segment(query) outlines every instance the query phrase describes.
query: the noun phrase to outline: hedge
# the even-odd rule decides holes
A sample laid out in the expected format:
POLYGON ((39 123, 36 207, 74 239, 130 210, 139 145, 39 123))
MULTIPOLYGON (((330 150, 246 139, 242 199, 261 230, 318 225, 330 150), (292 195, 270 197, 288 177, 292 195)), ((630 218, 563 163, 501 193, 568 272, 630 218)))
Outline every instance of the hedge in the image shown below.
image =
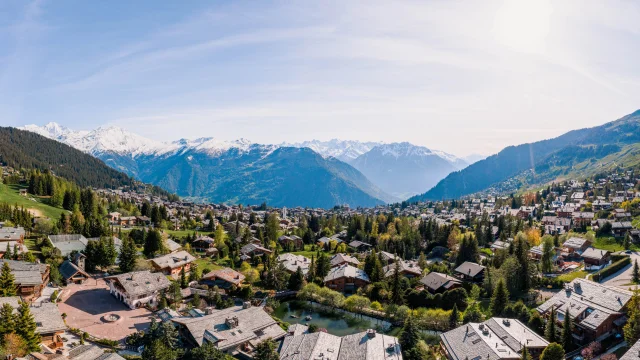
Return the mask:
POLYGON ((631 263, 631 257, 626 257, 613 263, 609 266, 593 274, 593 281, 599 282, 603 279, 619 271, 631 263))

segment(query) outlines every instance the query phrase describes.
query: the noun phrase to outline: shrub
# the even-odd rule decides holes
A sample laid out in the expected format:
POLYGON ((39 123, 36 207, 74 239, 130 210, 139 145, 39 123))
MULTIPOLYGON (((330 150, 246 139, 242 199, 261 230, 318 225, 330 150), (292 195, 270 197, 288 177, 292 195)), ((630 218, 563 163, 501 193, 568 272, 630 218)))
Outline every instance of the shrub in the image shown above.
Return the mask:
POLYGON ((603 279, 617 272, 625 267, 631 263, 631 258, 627 256, 627 257, 613 263, 609 266, 593 274, 593 281, 599 282, 603 279))

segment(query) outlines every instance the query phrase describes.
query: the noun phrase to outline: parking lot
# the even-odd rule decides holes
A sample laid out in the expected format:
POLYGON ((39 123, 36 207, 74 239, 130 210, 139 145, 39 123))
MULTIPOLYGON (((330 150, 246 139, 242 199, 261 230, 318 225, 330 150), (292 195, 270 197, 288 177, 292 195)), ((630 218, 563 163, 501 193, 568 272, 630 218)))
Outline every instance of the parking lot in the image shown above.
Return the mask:
POLYGON ((109 293, 107 284, 101 279, 90 279, 84 284, 80 285, 74 284, 70 285, 63 291, 62 300, 58 305, 61 313, 67 313, 66 322, 69 327, 79 329, 99 338, 114 340, 120 340, 137 331, 146 329, 150 323, 152 313, 144 308, 132 310, 119 301, 109 293), (120 315, 120 320, 113 322, 104 322, 103 317, 110 314, 120 315))

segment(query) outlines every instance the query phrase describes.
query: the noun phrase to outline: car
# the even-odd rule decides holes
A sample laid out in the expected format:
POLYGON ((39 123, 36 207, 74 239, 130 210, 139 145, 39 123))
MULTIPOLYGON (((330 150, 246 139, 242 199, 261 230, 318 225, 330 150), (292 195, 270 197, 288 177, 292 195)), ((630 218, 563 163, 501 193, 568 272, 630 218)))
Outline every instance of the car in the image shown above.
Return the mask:
POLYGON ((626 254, 630 254, 633 252, 630 250, 626 250, 625 252, 626 254))

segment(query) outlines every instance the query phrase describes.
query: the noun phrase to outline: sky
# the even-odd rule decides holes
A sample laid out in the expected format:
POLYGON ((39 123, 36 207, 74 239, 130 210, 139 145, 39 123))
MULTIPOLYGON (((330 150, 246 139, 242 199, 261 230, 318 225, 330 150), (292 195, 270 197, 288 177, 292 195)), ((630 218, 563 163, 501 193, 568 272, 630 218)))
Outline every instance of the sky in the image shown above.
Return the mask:
POLYGON ((386 142, 405 141, 459 155, 495 153, 504 147, 554 137, 572 129, 596 126, 640 109, 640 1, 518 1, 348 1, 135 1, 5 0, 0 2, 0 125, 17 126, 55 122, 77 130, 113 125, 162 141, 210 136, 226 140, 245 138, 263 144, 334 138, 386 142))

